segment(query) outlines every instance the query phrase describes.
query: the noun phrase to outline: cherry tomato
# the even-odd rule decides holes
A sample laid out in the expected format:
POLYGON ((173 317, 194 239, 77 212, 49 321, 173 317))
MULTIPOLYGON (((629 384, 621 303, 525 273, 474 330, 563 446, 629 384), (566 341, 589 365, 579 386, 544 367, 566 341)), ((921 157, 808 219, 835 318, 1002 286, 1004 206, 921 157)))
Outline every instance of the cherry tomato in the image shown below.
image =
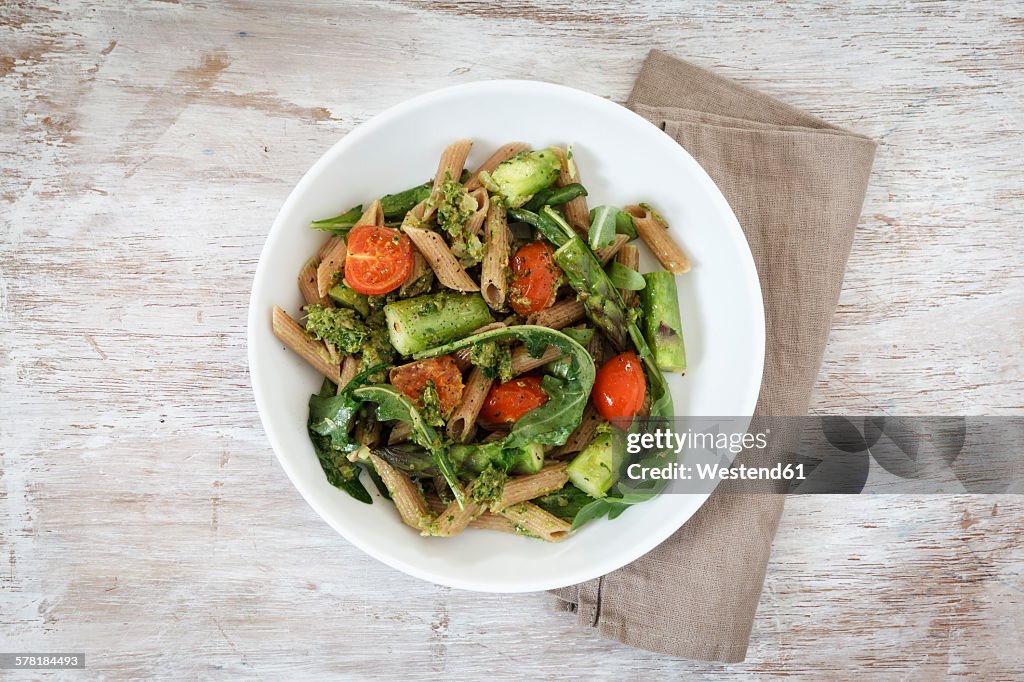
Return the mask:
POLYGON ((592 403, 600 414, 607 420, 617 426, 626 427, 642 407, 646 393, 646 382, 643 372, 641 362, 634 352, 625 352, 610 359, 598 370, 591 396, 592 403))
POLYGON ((413 253, 411 243, 407 236, 396 230, 381 226, 359 226, 350 231, 347 240, 347 254, 344 266, 344 280, 351 288, 366 295, 378 295, 387 293, 399 287, 411 273, 413 265, 413 253))
POLYGON ((522 246, 515 254, 510 265, 511 278, 509 300, 512 308, 518 315, 530 315, 551 306, 555 300, 559 281, 563 272, 554 262, 552 247, 543 241, 535 241, 522 246))
POLYGON ((492 385, 478 418, 485 425, 511 424, 517 422, 526 413, 543 405, 548 401, 549 397, 541 388, 541 378, 532 376, 526 376, 513 379, 505 383, 492 385))
POLYGON ((427 382, 432 381, 437 392, 442 414, 447 416, 461 401, 464 388, 462 375, 451 355, 443 355, 436 357, 410 363, 393 368, 390 372, 390 383, 400 392, 422 406, 421 396, 427 382))

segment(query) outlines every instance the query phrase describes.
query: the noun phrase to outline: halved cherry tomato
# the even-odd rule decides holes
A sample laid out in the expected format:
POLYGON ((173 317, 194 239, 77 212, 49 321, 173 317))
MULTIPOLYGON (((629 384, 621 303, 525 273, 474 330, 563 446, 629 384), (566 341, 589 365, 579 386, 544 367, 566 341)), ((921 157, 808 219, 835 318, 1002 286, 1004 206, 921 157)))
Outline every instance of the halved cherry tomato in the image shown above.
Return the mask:
POLYGON ((428 380, 433 382, 439 398, 441 413, 448 416, 461 400, 464 388, 462 375, 451 355, 443 355, 394 367, 390 372, 390 382, 399 391, 422 407, 421 396, 428 380))
POLYGON ((536 241, 527 244, 518 249, 510 264, 511 280, 509 294, 509 300, 512 308, 518 315, 530 315, 551 306, 555 300, 559 281, 563 273, 554 261, 552 247, 543 241, 536 241))
POLYGON ((505 383, 492 385, 477 419, 486 426, 515 423, 526 413, 543 405, 548 401, 549 397, 541 388, 541 378, 532 376, 526 376, 513 379, 505 383))
POLYGON ((625 352, 610 359, 598 370, 591 396, 591 401, 599 413, 607 420, 617 426, 624 428, 630 424, 634 416, 641 410, 646 394, 646 382, 643 372, 641 362, 634 352, 625 352))
POLYGON ((344 281, 353 289, 367 295, 378 295, 387 293, 399 287, 411 273, 413 265, 413 253, 411 243, 407 236, 396 230, 381 226, 360 226, 351 230, 347 238, 347 254, 344 266, 344 281))

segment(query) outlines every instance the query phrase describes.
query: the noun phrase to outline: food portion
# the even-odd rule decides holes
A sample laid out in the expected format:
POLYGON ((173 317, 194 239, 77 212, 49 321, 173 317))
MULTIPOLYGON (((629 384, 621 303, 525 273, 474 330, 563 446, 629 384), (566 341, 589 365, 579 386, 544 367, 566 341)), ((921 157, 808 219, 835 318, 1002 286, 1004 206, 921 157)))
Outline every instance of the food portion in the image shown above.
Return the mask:
POLYGON ((425 536, 449 537, 471 527, 509 532, 550 541, 564 541, 580 524, 605 515, 611 519, 656 494, 621 489, 622 451, 614 445, 616 435, 637 427, 637 418, 673 416, 672 401, 662 372, 685 372, 686 360, 675 276, 690 269, 686 255, 670 235, 664 218, 648 204, 591 207, 571 146, 534 149, 518 141, 502 146, 472 172, 465 168, 473 143, 462 139, 443 149, 433 180, 382 196, 310 225, 331 235, 299 272, 298 285, 305 305, 295 318, 275 306, 272 327, 279 339, 325 377, 320 390, 309 399, 308 433, 328 482, 364 503, 374 502, 361 474, 394 503, 401 520, 425 536), (665 269, 641 274, 636 240, 650 249, 665 269))

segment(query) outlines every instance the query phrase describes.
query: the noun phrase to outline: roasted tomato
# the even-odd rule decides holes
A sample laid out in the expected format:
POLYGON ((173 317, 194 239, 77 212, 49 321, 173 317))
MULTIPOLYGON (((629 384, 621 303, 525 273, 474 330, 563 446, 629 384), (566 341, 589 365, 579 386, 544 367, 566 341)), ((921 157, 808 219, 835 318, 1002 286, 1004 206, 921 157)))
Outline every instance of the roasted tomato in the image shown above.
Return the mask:
POLYGON ((634 416, 641 410, 646 394, 646 383, 641 362, 634 352, 625 352, 610 359, 598 370, 591 395, 592 403, 600 414, 608 421, 623 428, 631 423, 634 416))
POLYGON ((509 293, 509 302, 516 313, 524 316, 532 314, 551 306, 554 302, 563 272, 555 263, 553 257, 554 251, 550 245, 542 241, 536 241, 527 244, 518 249, 510 264, 511 279, 509 293))
POLYGON ((541 388, 541 378, 532 376, 526 376, 513 379, 505 383, 492 385, 478 418, 486 426, 515 423, 526 413, 543 405, 548 401, 549 397, 541 388))
POLYGON ((411 273, 413 265, 413 253, 411 243, 407 236, 396 230, 381 226, 359 226, 350 231, 347 238, 347 254, 344 265, 344 280, 352 289, 367 295, 381 295, 397 289, 411 273))
POLYGON ((390 382, 399 391, 422 407, 421 395, 428 381, 433 381, 439 399, 442 415, 447 416, 461 401, 464 388, 462 375, 450 354, 436 357, 410 363, 395 367, 390 372, 390 382))

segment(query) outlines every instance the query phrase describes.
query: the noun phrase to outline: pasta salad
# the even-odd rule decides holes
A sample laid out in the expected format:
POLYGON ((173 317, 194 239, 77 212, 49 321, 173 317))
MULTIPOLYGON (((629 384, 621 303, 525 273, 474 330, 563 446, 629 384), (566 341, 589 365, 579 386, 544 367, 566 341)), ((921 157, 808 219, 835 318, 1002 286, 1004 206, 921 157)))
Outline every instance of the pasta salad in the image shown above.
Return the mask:
POLYGON ((590 207, 571 146, 534 149, 524 143, 506 143, 471 173, 464 168, 473 142, 461 139, 444 148, 433 180, 311 224, 331 236, 300 270, 297 285, 306 304, 295 318, 275 305, 271 320, 276 337, 324 376, 323 386, 309 400, 308 433, 328 481, 361 502, 373 503, 360 475, 365 470, 382 496, 393 501, 403 522, 427 536, 448 537, 474 526, 560 542, 589 519, 615 516, 654 495, 627 490, 619 481, 622 453, 613 444, 613 430, 629 430, 638 416, 671 417, 674 406, 662 372, 685 373, 686 363, 675 276, 689 270, 688 257, 668 233, 666 221, 648 204, 590 207), (637 238, 647 245, 665 269, 640 274, 637 238))

